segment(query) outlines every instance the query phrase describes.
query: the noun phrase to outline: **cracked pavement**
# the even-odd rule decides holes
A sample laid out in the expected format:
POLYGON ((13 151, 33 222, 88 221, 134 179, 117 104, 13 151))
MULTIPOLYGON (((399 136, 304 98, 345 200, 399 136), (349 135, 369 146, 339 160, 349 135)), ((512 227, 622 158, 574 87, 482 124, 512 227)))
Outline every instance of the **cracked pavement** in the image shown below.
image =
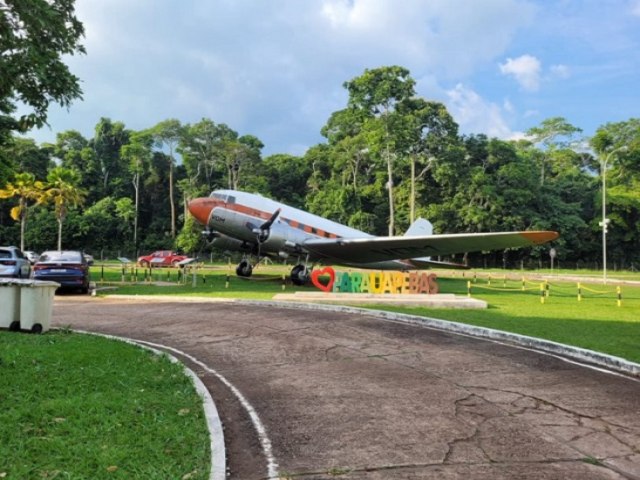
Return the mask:
MULTIPOLYGON (((456 478, 529 479, 640 479, 640 382, 635 379, 604 373, 532 351, 453 334, 380 320, 372 316, 247 306, 240 303, 162 303, 66 296, 56 298, 52 325, 117 335, 166 345, 188 353, 226 377, 250 401, 265 425, 282 478, 317 479, 452 479, 456 478)), ((266 462, 254 429, 240 403, 218 379, 182 358, 202 379, 211 392, 224 424, 230 478, 246 480, 266 478, 266 462)))

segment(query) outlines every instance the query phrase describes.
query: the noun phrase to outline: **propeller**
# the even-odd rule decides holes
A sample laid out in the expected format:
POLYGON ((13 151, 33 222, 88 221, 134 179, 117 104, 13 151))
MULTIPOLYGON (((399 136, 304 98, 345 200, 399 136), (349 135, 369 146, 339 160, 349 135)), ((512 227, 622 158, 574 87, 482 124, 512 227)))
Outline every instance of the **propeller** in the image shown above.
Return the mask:
POLYGON ((272 215, 269 219, 258 228, 254 228, 253 232, 257 234, 257 239, 259 244, 263 243, 269 238, 270 229, 272 225, 280 214, 281 209, 277 209, 272 215))

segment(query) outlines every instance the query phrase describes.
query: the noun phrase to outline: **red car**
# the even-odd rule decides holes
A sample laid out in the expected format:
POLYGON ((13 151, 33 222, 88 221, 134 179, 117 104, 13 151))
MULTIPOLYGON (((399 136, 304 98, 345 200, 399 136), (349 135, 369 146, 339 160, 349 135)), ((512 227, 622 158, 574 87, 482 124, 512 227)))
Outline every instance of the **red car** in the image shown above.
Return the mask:
POLYGON ((158 251, 146 256, 142 256, 138 258, 138 264, 144 267, 176 266, 176 264, 188 258, 187 256, 179 254, 170 250, 166 250, 164 251, 158 251))

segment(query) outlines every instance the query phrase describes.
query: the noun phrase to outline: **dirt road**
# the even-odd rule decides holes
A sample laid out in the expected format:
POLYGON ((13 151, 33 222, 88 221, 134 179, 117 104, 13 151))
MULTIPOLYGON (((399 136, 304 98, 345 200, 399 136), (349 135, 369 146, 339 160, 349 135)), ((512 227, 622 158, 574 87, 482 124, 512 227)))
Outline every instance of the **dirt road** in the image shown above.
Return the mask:
POLYGON ((169 346, 203 363, 199 365, 178 354, 180 358, 200 375, 214 398, 225 427, 230 478, 244 480, 265 478, 276 471, 281 478, 320 479, 434 479, 467 478, 640 479, 640 382, 594 370, 526 350, 423 328, 397 324, 366 316, 246 306, 236 303, 155 303, 76 297, 56 297, 53 325, 112 334, 169 346), (253 409, 265 431, 261 438, 246 408, 253 409), (233 385, 247 403, 243 403, 229 385, 233 385))

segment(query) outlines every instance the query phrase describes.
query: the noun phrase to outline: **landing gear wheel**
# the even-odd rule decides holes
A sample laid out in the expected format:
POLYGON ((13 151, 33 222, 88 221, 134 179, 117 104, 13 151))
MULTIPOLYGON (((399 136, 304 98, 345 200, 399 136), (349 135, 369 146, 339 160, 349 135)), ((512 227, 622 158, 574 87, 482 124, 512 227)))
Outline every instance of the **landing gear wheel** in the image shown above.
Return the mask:
POLYGON ((43 330, 43 328, 41 324, 37 323, 33 325, 31 329, 31 332, 35 334, 41 334, 43 330))
POLYGON ((309 272, 305 265, 300 264, 293 267, 291 271, 291 280, 293 284, 298 286, 302 286, 308 283, 310 277, 309 272))
POLYGON ((242 260, 238 265, 236 269, 236 274, 241 277, 250 277, 252 274, 253 267, 252 266, 247 260, 242 260))
POLYGON ((15 332, 20 330, 20 322, 18 321, 14 321, 10 323, 9 329, 10 331, 14 331, 15 332))

